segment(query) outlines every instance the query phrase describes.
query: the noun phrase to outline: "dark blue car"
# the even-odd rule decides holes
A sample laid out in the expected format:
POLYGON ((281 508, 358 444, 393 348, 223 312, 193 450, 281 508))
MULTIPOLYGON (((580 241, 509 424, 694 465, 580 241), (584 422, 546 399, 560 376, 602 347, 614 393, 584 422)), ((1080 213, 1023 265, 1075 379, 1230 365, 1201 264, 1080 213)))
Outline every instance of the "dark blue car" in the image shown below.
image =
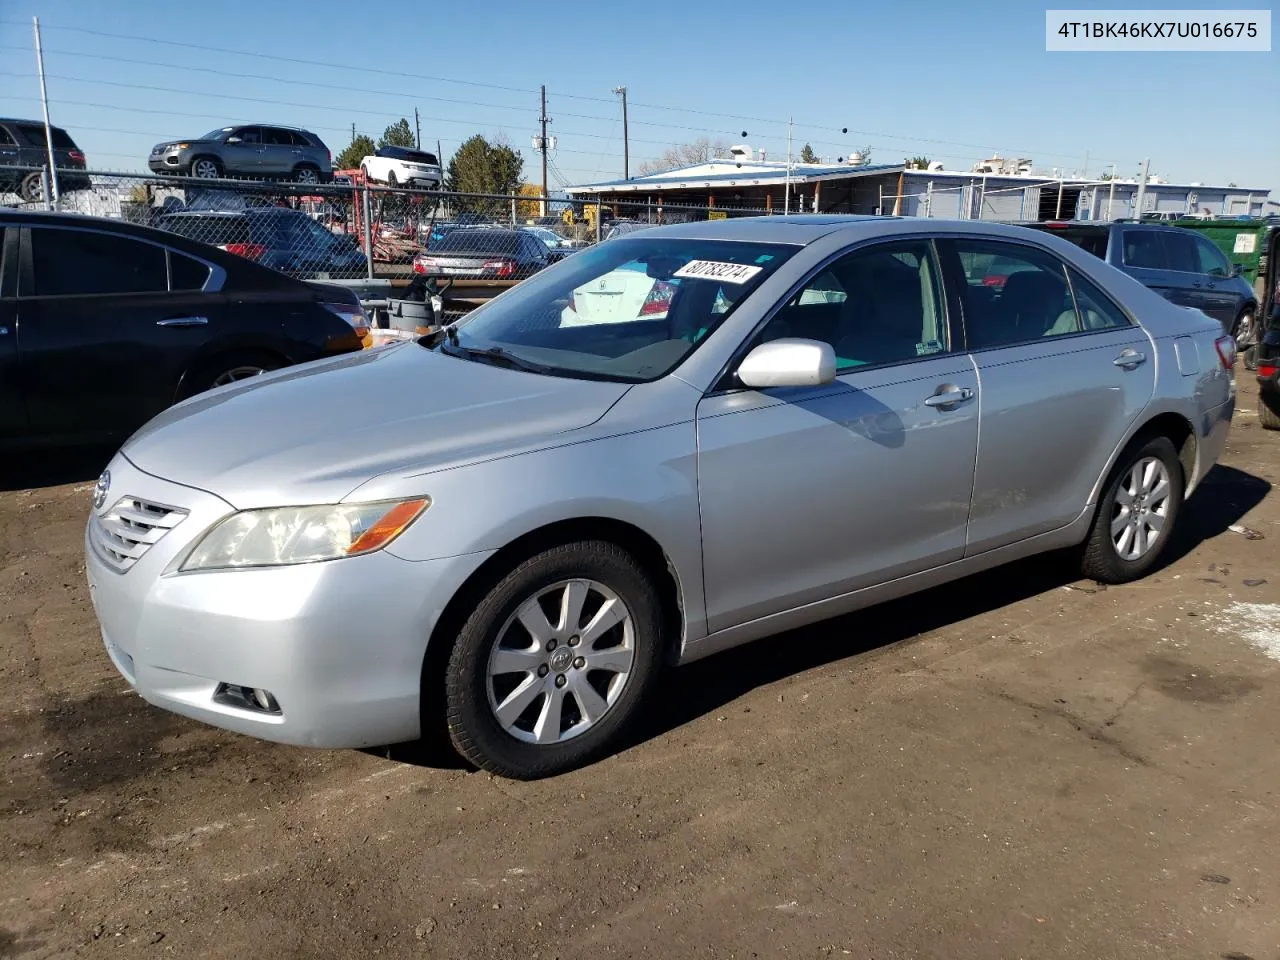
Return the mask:
POLYGON ((1125 272, 1174 303, 1198 309, 1221 322, 1224 330, 1236 338, 1242 348, 1256 341, 1258 302, 1254 290, 1216 245, 1196 232, 1150 222, 1123 221, 1102 223, 1050 221, 1022 225, 1047 231, 1063 237, 1125 272))

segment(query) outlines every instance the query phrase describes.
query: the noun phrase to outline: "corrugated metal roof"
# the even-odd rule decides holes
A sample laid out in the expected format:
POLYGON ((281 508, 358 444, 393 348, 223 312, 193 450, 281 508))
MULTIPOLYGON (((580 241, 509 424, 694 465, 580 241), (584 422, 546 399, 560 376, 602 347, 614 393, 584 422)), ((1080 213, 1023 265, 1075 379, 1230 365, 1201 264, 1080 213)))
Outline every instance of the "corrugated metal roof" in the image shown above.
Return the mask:
MULTIPOLYGON (((695 167, 677 169, 653 175, 574 186, 563 188, 569 193, 614 192, 652 192, 675 189, 688 189, 706 186, 780 186, 789 179, 785 165, 767 166, 758 163, 744 164, 741 170, 719 173, 697 173, 682 177, 682 170, 691 170, 695 167)), ((792 166, 789 178, 794 184, 834 179, 850 179, 873 175, 898 173, 904 169, 902 164, 852 166, 844 164, 818 166, 814 165, 792 166)), ((707 166, 699 163, 696 167, 707 166)))

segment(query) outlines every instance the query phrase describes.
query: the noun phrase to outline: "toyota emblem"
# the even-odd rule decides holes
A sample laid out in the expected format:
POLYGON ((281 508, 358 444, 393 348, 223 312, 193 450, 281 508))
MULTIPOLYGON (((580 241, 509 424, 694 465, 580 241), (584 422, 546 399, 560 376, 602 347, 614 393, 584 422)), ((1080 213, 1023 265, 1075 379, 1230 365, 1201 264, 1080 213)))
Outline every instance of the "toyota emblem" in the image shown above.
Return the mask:
POLYGON ((109 489, 111 480, 111 475, 109 470, 105 470, 98 479, 95 485, 93 493, 93 505, 94 509, 101 509, 105 504, 109 489))

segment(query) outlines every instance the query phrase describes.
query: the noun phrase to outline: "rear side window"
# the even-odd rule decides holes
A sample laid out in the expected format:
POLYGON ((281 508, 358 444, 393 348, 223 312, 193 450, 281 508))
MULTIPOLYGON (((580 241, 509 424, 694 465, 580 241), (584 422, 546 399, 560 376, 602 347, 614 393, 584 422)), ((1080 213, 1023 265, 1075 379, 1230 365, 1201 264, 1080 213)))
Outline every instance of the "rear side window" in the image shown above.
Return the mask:
POLYGON ((970 349, 993 348, 1079 332, 1079 324, 1064 265, 1049 253, 1034 248, 994 241, 961 239, 954 242, 966 283, 963 291, 965 324, 970 349))
POLYGON ((69 229, 35 227, 30 230, 31 257, 35 296, 93 295, 167 292, 168 283, 165 250, 157 246, 123 237, 69 229))
POLYGON ((1170 269, 1159 233, 1151 230, 1126 230, 1123 235, 1125 265, 1138 268, 1155 269, 1170 269))
POLYGON ((1108 246, 1108 233, 1104 230, 1072 230, 1058 231, 1054 230, 1053 234, 1061 237, 1075 244, 1097 258, 1105 260, 1108 246))
MULTIPOLYGON (((16 125, 19 137, 29 145, 42 147, 46 146, 45 128, 41 125, 31 124, 16 125)), ((53 146, 57 149, 74 149, 75 145, 69 135, 62 128, 52 127, 51 131, 53 146)))
POLYGON ((1131 321, 1117 305, 1093 283, 1076 270, 1068 268, 1073 293, 1082 331, 1103 330, 1131 326, 1131 321))
POLYGON ((0 146, 12 146, 16 145, 15 140, 5 127, 0 126, 0 146))
POLYGON ((1161 238, 1164 243, 1168 265, 1168 269, 1190 273, 1200 273, 1200 266, 1199 257, 1195 244, 1195 238, 1191 235, 1170 230, 1161 232, 1161 238))
POLYGON ((169 283, 171 291, 200 291, 209 279, 210 268, 202 262, 169 249, 168 253, 169 269, 169 283))

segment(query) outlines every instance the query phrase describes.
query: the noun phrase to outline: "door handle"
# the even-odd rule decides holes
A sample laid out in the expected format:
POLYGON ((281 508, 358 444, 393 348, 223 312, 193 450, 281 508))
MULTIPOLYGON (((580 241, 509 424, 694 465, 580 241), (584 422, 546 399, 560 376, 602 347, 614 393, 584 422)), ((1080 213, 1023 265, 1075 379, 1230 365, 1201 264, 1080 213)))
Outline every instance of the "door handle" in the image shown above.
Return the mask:
POLYGON ((1146 358, 1145 354, 1139 352, 1131 349, 1126 349, 1117 357, 1112 361, 1115 365, 1128 369, 1132 369, 1145 362, 1146 358))
POLYGON ((157 326, 168 327, 191 327, 205 325, 209 322, 207 317, 203 316, 185 316, 181 317, 173 317, 157 321, 157 326))
POLYGON ((958 403, 970 400, 974 397, 974 391, 968 388, 958 388, 953 386, 941 389, 933 395, 924 400, 924 405, 935 408, 952 406, 958 403))

